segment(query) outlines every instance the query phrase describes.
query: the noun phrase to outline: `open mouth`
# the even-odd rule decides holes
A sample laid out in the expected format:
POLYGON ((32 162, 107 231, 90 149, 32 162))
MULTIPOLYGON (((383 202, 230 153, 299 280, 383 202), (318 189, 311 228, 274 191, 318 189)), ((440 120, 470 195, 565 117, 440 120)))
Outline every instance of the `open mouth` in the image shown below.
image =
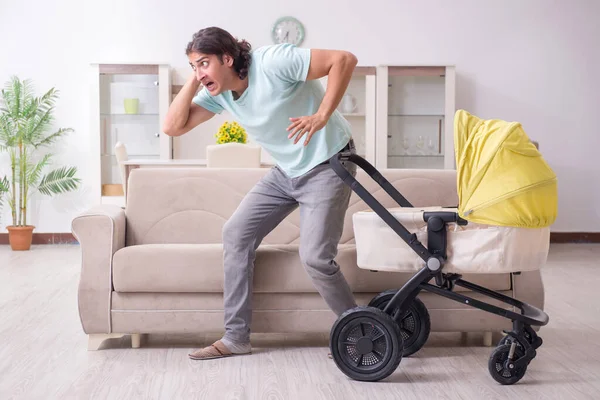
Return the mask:
POLYGON ((212 92, 215 88, 216 86, 214 82, 212 81, 208 81, 204 86, 210 91, 212 92))

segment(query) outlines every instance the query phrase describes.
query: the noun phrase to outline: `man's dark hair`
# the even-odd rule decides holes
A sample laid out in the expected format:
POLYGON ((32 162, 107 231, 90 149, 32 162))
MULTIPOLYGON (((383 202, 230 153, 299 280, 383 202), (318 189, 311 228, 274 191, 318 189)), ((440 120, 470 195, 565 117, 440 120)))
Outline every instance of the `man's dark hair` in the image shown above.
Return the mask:
POLYGON ((247 41, 243 40, 239 41, 228 32, 218 27, 209 27, 200 30, 193 35, 192 41, 188 43, 186 50, 186 56, 194 52, 205 54, 217 55, 222 63, 223 61, 223 55, 228 54, 234 59, 233 63, 233 67, 240 79, 245 79, 248 73, 251 61, 250 54, 251 46, 247 41))

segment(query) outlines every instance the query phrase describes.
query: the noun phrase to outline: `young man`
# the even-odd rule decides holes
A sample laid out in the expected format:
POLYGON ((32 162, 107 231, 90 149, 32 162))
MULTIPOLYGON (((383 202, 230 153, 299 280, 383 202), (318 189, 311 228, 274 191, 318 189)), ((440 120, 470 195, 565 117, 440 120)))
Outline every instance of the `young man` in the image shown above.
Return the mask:
MULTIPOLYGON (((251 352, 250 337, 253 262, 256 249, 264 237, 299 205, 301 219, 301 234, 300 257, 316 288, 333 312, 338 315, 357 304, 335 258, 351 190, 337 175, 326 161, 341 150, 354 151, 349 125, 336 109, 346 89, 358 60, 353 54, 343 51, 304 49, 288 44, 266 46, 252 51, 247 41, 238 41, 221 28, 211 27, 196 32, 186 51, 193 73, 172 103, 165 119, 163 131, 170 136, 179 136, 226 109, 247 131, 249 136, 274 158, 277 165, 266 174, 246 196, 224 227, 223 237, 225 334, 222 339, 189 355, 193 359, 207 359, 251 352), (316 80, 328 75, 327 90, 316 80)), ((356 174, 356 166, 352 163, 348 168, 352 174, 356 174)))

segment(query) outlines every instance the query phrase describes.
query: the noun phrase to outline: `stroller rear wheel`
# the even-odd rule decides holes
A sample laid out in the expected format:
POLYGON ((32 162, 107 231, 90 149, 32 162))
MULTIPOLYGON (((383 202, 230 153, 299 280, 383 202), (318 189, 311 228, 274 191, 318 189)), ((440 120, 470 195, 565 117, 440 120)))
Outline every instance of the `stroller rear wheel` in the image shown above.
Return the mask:
POLYGON ((348 310, 339 317, 333 326, 330 337, 330 347, 333 359, 340 370, 350 378, 361 381, 377 381, 385 378, 396 370, 401 360, 403 344, 399 326, 392 317, 377 308, 361 306, 348 310))
MULTIPOLYGON (((399 325, 404 345, 402 357, 410 356, 420 350, 427 341, 431 330, 430 317, 427 309, 423 302, 419 299, 415 298, 407 311, 401 317, 396 316, 397 310, 392 313, 399 325)), ((383 292, 372 299, 368 306, 376 307, 383 310, 397 291, 396 289, 383 292)))

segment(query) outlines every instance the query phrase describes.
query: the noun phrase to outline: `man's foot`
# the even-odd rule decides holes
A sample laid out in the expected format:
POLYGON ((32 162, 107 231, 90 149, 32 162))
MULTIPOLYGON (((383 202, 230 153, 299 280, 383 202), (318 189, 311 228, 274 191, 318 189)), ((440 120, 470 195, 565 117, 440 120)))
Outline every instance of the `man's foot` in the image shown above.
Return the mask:
POLYGON ((221 340, 218 340, 209 346, 197 350, 192 353, 188 354, 189 358, 195 360, 203 360, 220 358, 243 354, 250 354, 252 350, 244 351, 246 352, 235 353, 231 352, 223 343, 221 340))

